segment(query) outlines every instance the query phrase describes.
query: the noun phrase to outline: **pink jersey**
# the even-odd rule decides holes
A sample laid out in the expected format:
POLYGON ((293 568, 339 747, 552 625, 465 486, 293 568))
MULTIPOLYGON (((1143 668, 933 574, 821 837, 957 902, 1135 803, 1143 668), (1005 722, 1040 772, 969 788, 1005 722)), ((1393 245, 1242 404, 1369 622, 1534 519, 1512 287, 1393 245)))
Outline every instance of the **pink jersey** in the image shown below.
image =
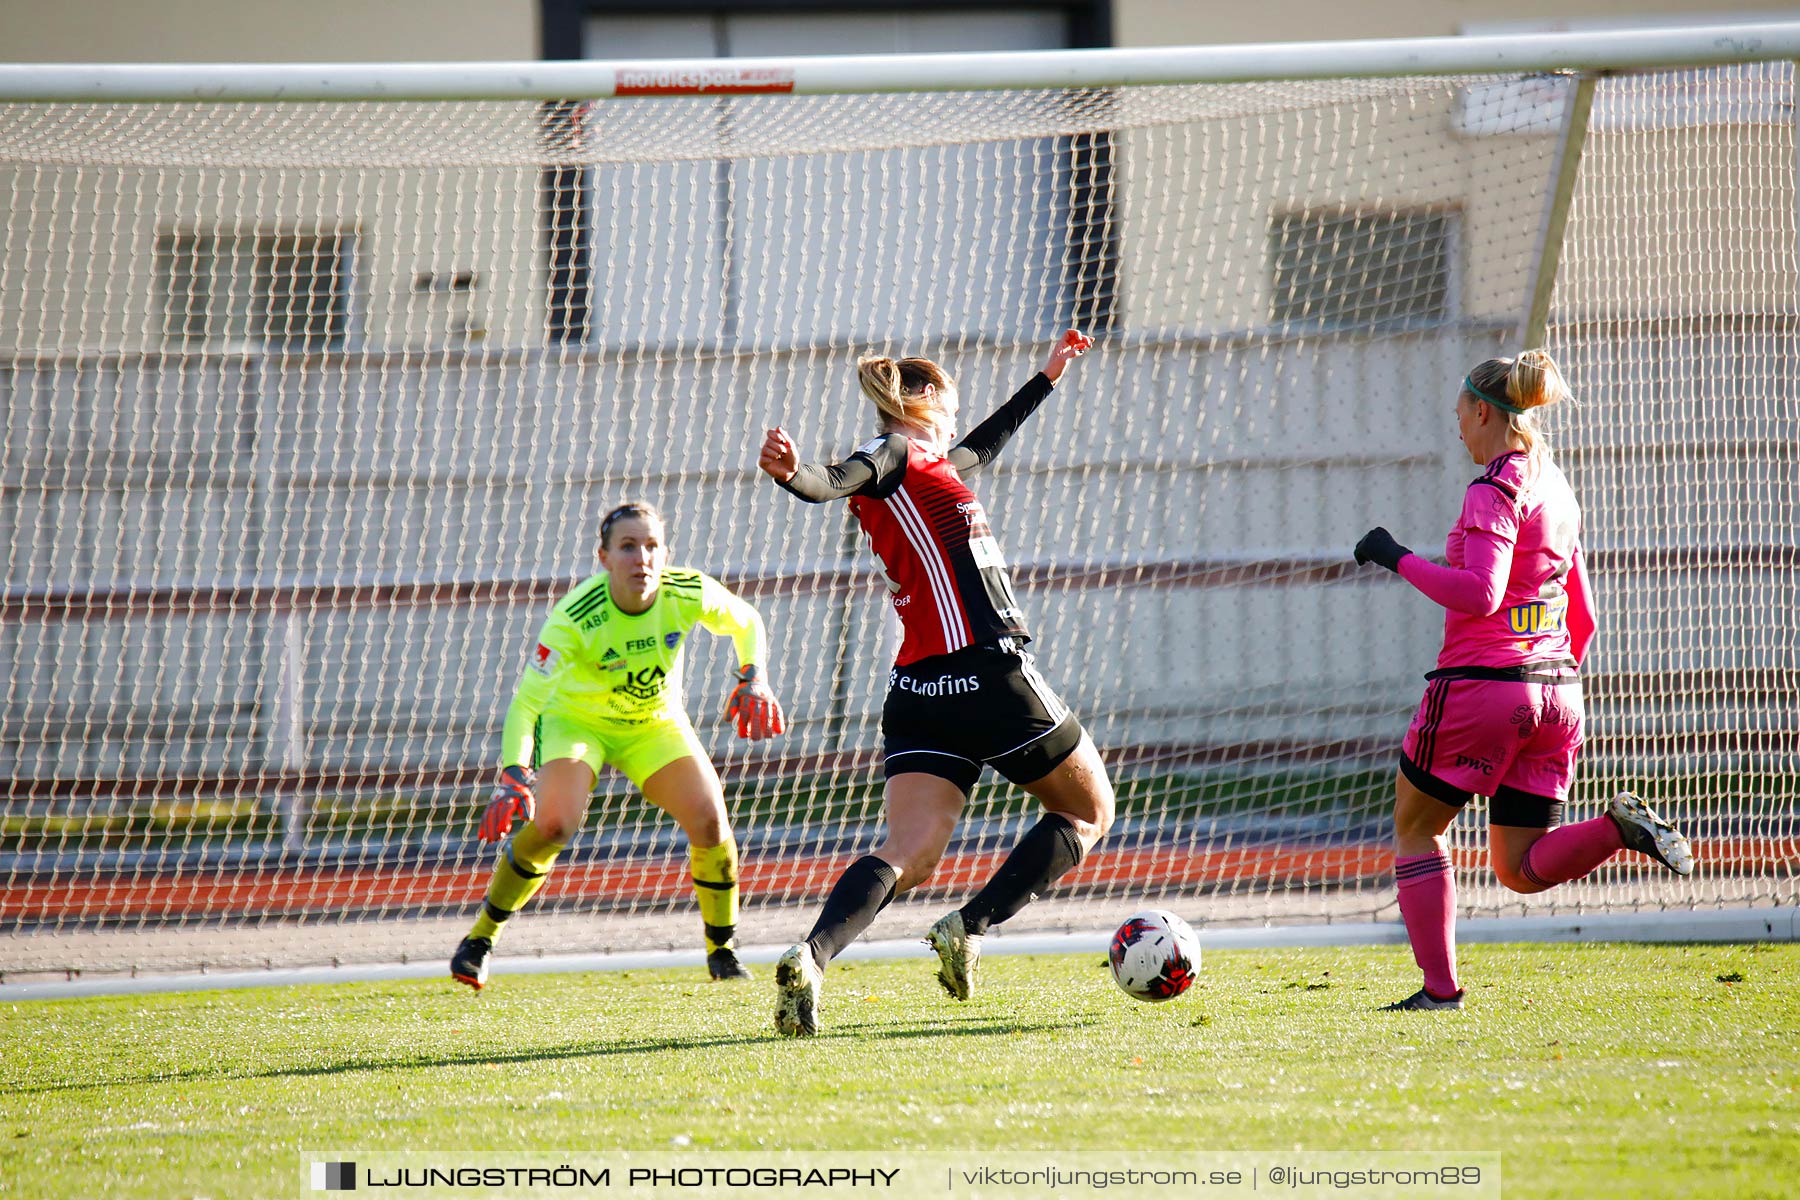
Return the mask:
POLYGON ((1398 573, 1423 593, 1446 608, 1445 633, 1437 667, 1507 668, 1528 664, 1579 663, 1594 629, 1579 547, 1581 510, 1563 473, 1546 455, 1534 463, 1524 451, 1513 451, 1496 458, 1467 489, 1461 515, 1446 538, 1446 565, 1440 566, 1411 553, 1401 559, 1398 573))

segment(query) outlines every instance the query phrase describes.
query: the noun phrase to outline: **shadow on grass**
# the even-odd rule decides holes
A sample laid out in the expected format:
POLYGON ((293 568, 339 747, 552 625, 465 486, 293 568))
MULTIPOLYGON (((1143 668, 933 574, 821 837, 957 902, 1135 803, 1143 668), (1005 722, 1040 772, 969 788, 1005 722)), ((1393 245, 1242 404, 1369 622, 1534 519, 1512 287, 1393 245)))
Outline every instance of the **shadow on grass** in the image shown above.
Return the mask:
MULTIPOLYGON (((185 1082, 300 1078, 463 1066, 499 1066, 571 1059, 598 1058, 688 1050, 742 1049, 789 1042, 772 1031, 765 1034, 573 1043, 559 1047, 535 1047, 502 1052, 410 1056, 375 1059, 350 1059, 332 1064, 270 1068, 266 1070, 196 1069, 10 1088, 8 1093, 19 1096, 185 1082)), ((863 1042, 931 1037, 1009 1036, 1031 1032, 1062 1031, 1094 1023, 1089 1018, 1054 1022, 1026 1022, 989 1019, 973 1014, 952 1019, 953 1024, 924 1020, 901 1027, 849 1023, 822 1031, 822 1035, 799 1043, 826 1043, 850 1037, 863 1042)))

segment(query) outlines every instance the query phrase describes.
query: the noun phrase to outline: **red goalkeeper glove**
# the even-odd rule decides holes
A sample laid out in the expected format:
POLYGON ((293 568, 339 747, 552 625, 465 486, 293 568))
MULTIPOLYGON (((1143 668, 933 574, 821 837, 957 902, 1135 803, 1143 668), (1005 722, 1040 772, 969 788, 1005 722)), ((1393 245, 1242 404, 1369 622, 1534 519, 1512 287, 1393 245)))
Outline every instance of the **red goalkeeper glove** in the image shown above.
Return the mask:
POLYGON ((515 820, 522 824, 532 819, 535 813, 534 775, 528 768, 514 765, 502 769, 500 782, 493 793, 478 830, 478 837, 484 842, 499 842, 512 831, 515 820))
POLYGON ((728 719, 736 717, 738 737, 753 740, 760 740, 785 732, 785 723, 781 708, 772 691, 759 677, 758 670, 754 663, 742 667, 736 674, 737 684, 732 690, 724 716, 728 719))

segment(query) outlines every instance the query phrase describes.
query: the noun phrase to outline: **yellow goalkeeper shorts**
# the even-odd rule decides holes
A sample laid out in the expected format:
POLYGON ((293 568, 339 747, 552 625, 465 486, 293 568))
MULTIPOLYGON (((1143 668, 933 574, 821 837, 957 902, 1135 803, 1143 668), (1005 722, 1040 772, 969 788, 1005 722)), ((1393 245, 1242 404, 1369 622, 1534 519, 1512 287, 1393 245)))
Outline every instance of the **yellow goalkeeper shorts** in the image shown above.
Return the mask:
POLYGON ((706 758, 706 751, 686 719, 674 719, 632 723, 584 721, 546 711, 539 718, 536 742, 537 757, 540 764, 560 759, 574 759, 586 763, 599 777, 603 764, 610 764, 626 776, 641 790, 646 779, 667 765, 687 756, 706 758))

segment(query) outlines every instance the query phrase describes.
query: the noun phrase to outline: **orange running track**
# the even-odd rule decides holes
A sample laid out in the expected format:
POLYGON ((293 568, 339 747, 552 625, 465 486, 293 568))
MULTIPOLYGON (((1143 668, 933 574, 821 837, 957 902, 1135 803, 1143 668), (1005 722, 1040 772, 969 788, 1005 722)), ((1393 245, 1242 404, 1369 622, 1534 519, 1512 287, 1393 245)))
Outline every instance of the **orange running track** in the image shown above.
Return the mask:
MULTIPOLYGON (((0 893, 0 918, 9 922, 130 921, 473 907, 485 893, 489 867, 420 868, 356 867, 215 871, 15 883, 0 893)), ((1148 890, 1254 882, 1266 887, 1302 884, 1346 884, 1388 876, 1392 853, 1386 845, 1355 844, 1333 847, 1275 845, 1195 852, 1175 848, 1123 849, 1096 854, 1059 883, 1063 888, 1094 889, 1149 885, 1148 890)), ((568 863, 554 873, 539 901, 585 901, 612 907, 666 903, 691 893, 685 857, 617 863, 568 863)), ((821 897, 854 855, 746 862, 739 877, 747 893, 791 902, 821 897)), ((1792 869, 1800 859, 1800 839, 1721 839, 1698 847, 1700 860, 1736 874, 1792 869)), ((947 856, 929 881, 930 891, 957 894, 972 891, 989 877, 1003 858, 1002 850, 947 856)))

